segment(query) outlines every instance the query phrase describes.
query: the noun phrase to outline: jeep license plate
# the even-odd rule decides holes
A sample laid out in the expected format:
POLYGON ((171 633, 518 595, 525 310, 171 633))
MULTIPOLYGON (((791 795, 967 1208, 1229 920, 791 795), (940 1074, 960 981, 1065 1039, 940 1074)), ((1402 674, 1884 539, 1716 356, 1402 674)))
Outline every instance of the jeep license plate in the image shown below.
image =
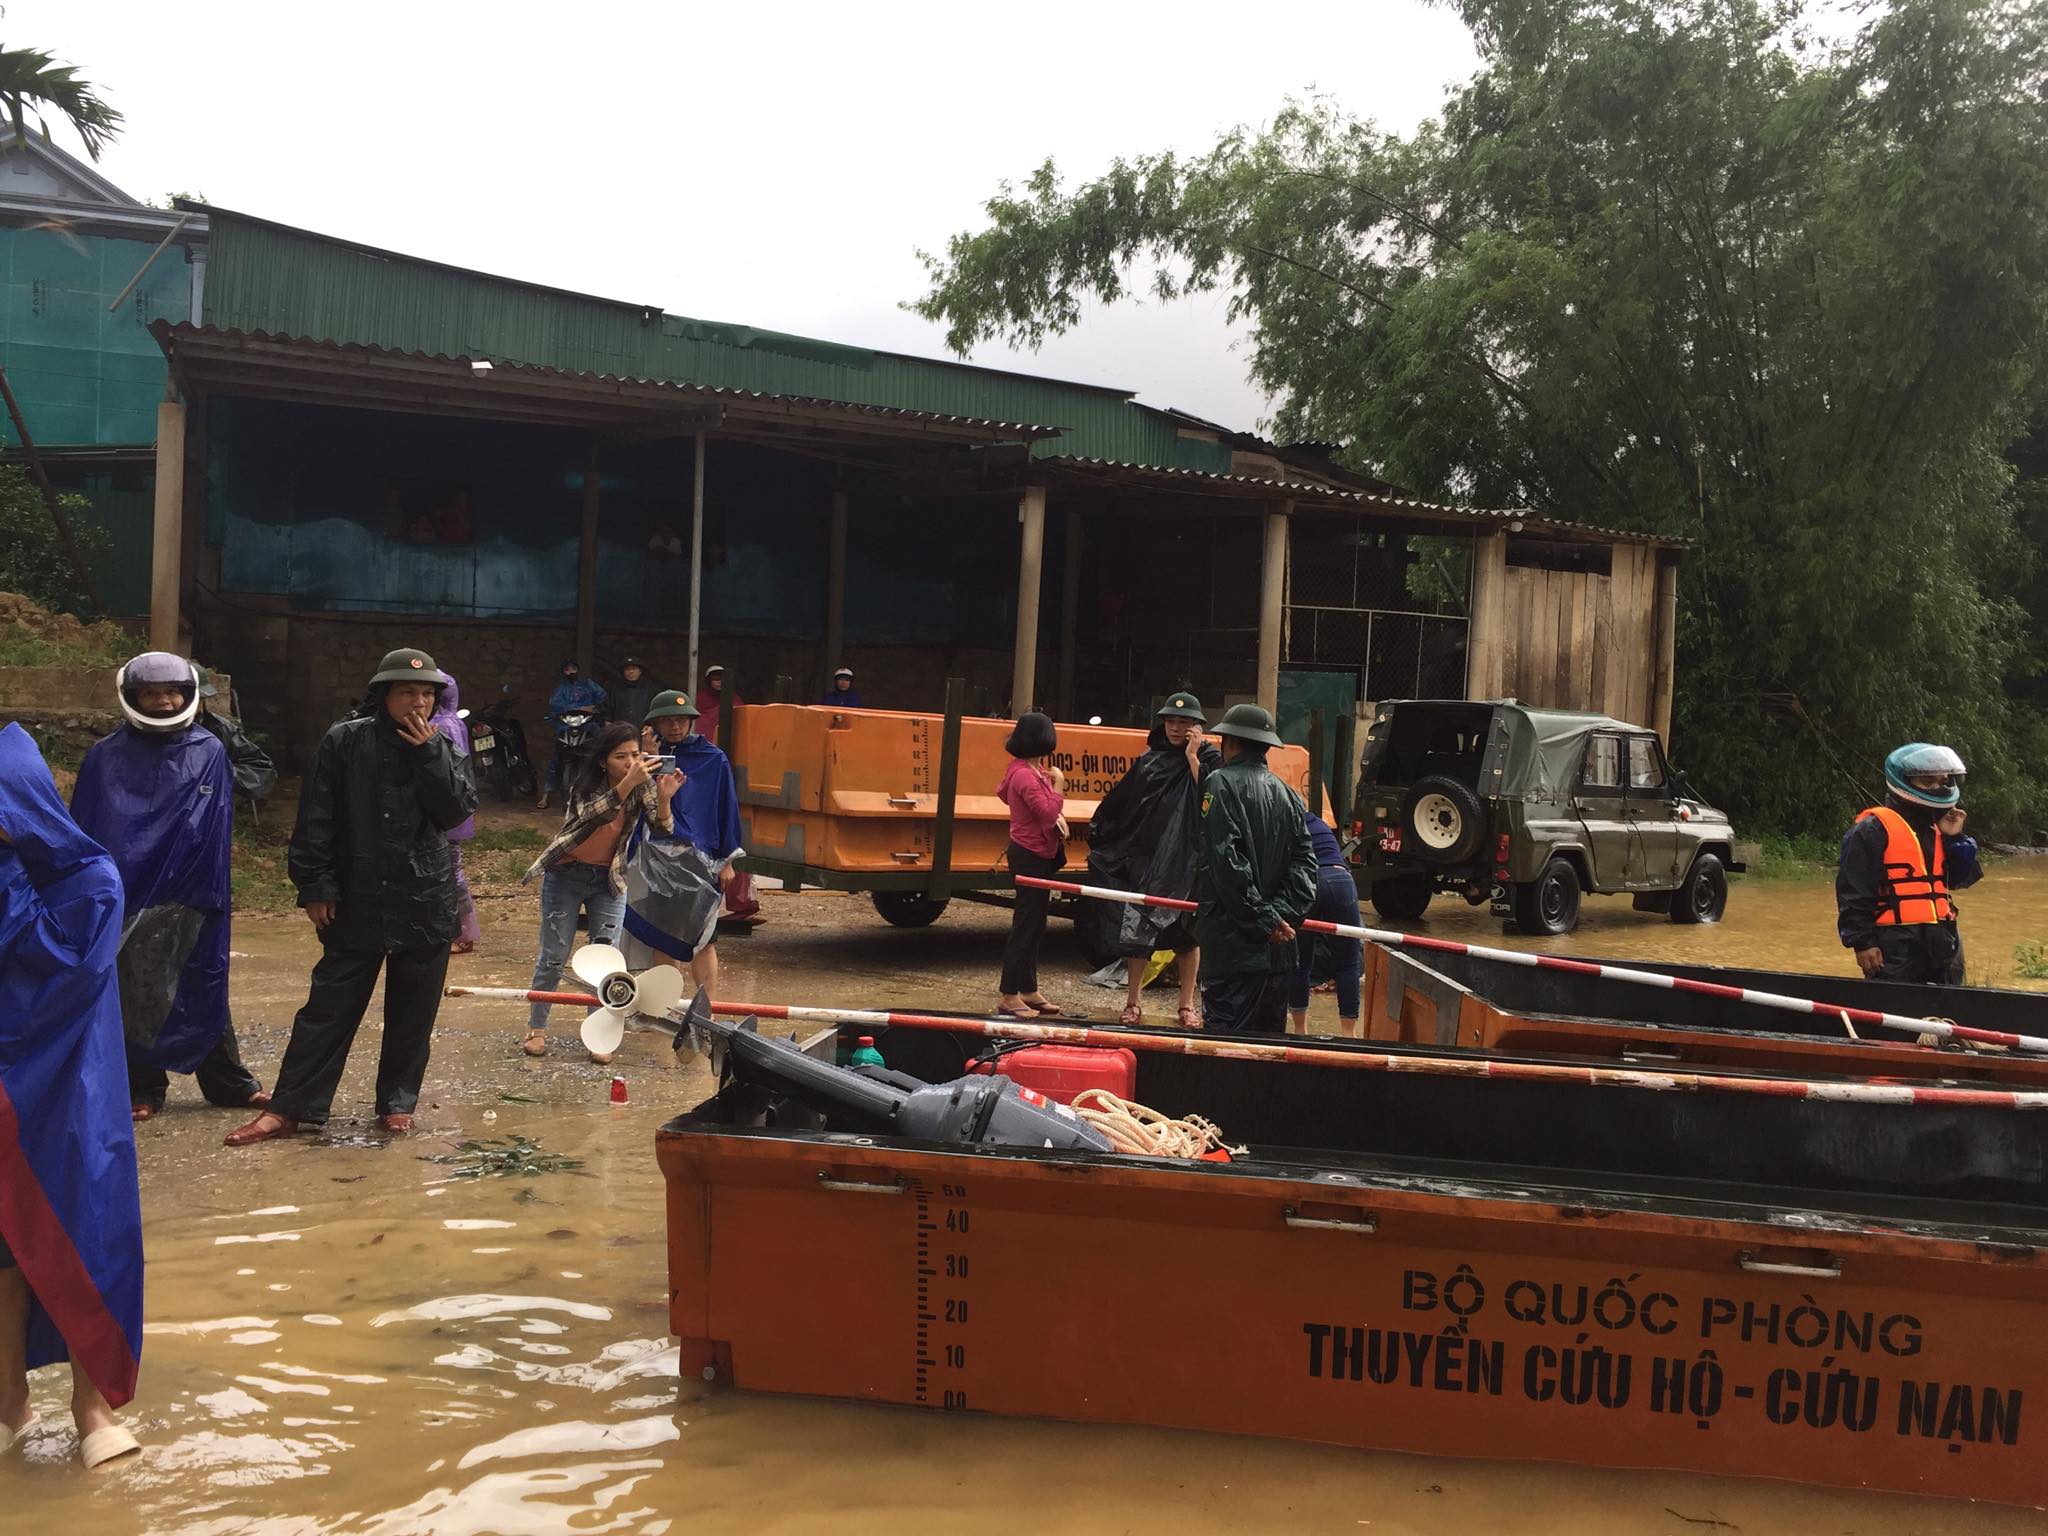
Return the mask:
POLYGON ((1402 839, 1398 833, 1381 835, 1378 846, 1382 852, 1393 854, 1400 854, 1402 846, 1402 839))

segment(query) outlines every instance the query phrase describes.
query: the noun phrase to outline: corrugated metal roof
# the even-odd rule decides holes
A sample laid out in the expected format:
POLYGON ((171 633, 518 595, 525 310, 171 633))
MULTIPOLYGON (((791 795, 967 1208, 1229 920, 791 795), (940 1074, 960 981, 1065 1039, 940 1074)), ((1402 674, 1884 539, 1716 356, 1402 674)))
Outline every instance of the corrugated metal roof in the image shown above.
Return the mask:
POLYGON ((647 380, 907 410, 981 421, 1028 422, 1058 429, 1060 452, 1157 467, 1227 470, 1228 447, 1181 438, 1172 418, 1131 401, 1123 392, 704 321, 419 260, 208 207, 212 227, 203 321, 212 328, 376 346, 394 352, 493 360, 622 379, 647 380))
POLYGON ((1057 451, 1064 445, 1056 441, 1042 461, 1050 470, 1068 469, 1087 477, 1092 471, 1121 484, 1148 483, 1166 486, 1185 485, 1191 492, 1214 494, 1229 492, 1251 499, 1290 500, 1298 505, 1407 514, 1428 520, 1482 524, 1491 528, 1510 523, 1515 531, 1598 538, 1671 547, 1689 547, 1691 540, 1541 517, 1525 509, 1453 506, 1359 490, 1346 490, 1320 484, 1076 457, 1057 451))
POLYGON ((326 365, 354 362, 372 369, 431 365, 442 380, 436 387, 470 392, 481 402, 521 381, 605 388, 605 399, 672 400, 713 404, 756 416, 755 407, 775 407, 778 414, 795 411, 915 428, 943 429, 973 438, 1017 442, 1044 436, 1056 429, 1026 423, 997 421, 901 408, 656 379, 641 379, 513 362, 496 363, 481 379, 471 372, 472 358, 404 351, 379 346, 159 321, 149 328, 167 354, 180 362, 182 372, 232 378, 235 368, 251 368, 259 379, 292 366, 333 377, 338 370, 326 365))

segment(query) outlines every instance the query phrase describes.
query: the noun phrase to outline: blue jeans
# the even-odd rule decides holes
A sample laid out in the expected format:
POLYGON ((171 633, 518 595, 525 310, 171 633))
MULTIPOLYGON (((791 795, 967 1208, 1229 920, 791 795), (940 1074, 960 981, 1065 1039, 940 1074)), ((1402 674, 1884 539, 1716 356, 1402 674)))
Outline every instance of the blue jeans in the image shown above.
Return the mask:
MULTIPOLYGON (((579 911, 588 914, 588 941, 593 944, 616 944, 625 903, 623 895, 612 893, 607 867, 564 860, 544 871, 541 893, 542 916, 539 954, 530 985, 533 990, 554 990, 574 944, 579 911)), ((532 1003, 528 1030, 546 1030, 551 1004, 532 1003)))
MULTIPOLYGON (((1319 869, 1317 897, 1307 917, 1339 924, 1361 926, 1361 919, 1356 885, 1349 870, 1341 866, 1323 866, 1319 869)), ((1339 1016, 1347 1020, 1360 1017, 1363 944, 1355 938, 1323 935, 1334 964, 1339 1016)), ((1311 994, 1311 968, 1316 936, 1305 933, 1299 937, 1297 970, 1290 986, 1289 1005, 1292 1011, 1305 1011, 1311 994)))

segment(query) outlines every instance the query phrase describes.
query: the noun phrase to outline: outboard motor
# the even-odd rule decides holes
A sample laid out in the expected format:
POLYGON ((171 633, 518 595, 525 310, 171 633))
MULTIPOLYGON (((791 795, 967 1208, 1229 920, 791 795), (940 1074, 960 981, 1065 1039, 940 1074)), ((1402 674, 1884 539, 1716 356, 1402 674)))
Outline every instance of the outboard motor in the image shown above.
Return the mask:
POLYGON ((791 1096, 819 1112, 853 1119, 880 1132, 922 1140, 977 1145, 1113 1152, 1110 1140, 1064 1107, 1001 1075, 966 1076, 950 1083, 905 1088, 898 1074, 853 1071, 807 1056, 793 1040, 762 1037, 753 1018, 736 1024, 714 1018, 707 993, 699 992, 688 1009, 684 1027, 676 1036, 677 1050, 694 1040, 714 1044, 726 1068, 742 1084, 791 1096))

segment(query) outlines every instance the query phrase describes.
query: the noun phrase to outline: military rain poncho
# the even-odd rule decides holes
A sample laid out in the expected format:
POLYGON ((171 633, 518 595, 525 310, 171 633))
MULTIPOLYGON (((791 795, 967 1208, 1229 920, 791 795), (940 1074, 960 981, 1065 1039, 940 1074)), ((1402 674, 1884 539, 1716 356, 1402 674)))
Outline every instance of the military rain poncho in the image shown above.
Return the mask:
MULTIPOLYGON (((1187 899, 1194 890, 1201 843, 1200 791, 1183 749, 1170 745, 1162 725, 1154 725, 1145 751, 1099 802, 1089 823, 1088 883, 1173 899, 1187 899)), ((1102 925, 1105 948, 1125 957, 1148 956, 1160 948, 1184 950, 1195 942, 1187 913, 1130 904, 1095 902, 1093 918, 1102 925)), ((1219 750, 1204 742, 1199 753, 1203 780, 1223 763, 1219 750)))

